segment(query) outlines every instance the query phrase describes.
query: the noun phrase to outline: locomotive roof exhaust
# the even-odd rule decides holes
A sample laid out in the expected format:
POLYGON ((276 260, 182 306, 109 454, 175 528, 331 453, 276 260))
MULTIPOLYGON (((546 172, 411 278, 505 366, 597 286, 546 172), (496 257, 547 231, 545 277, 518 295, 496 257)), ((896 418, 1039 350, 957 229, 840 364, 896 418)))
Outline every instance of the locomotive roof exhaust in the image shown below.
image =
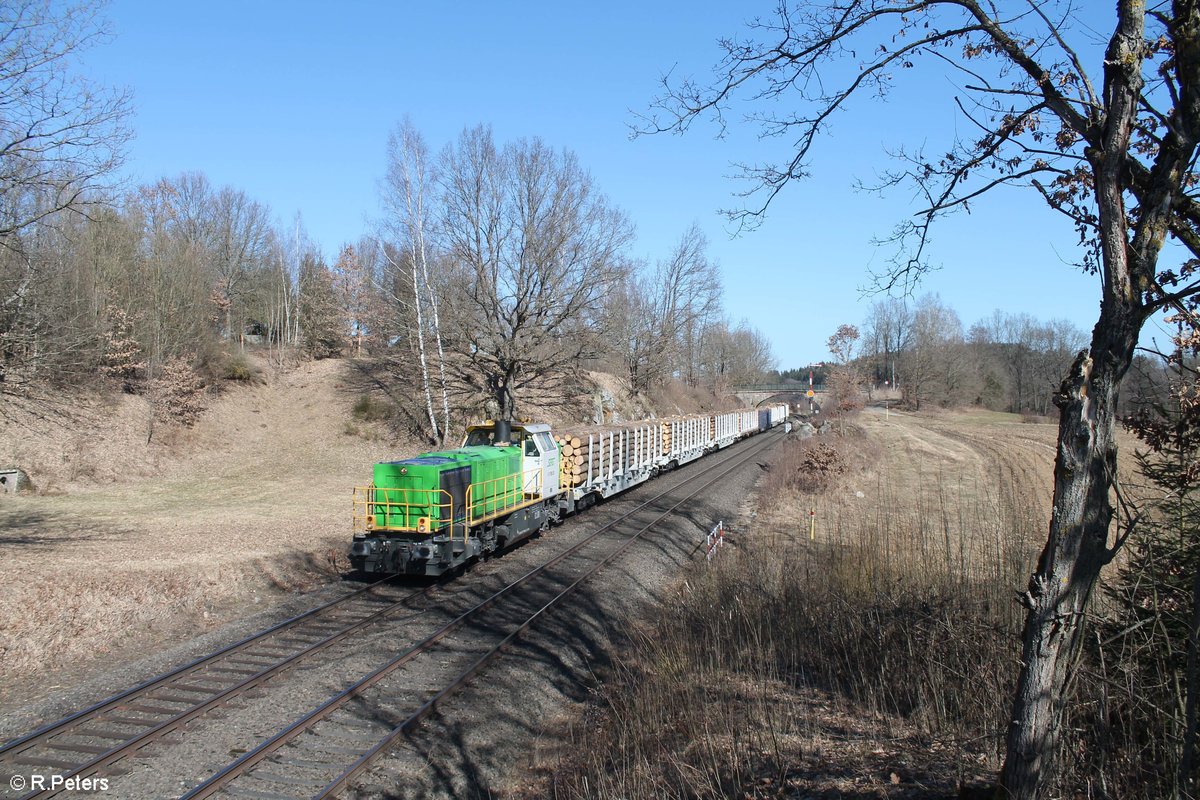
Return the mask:
POLYGON ((497 420, 495 423, 495 444, 510 444, 512 437, 511 423, 506 420, 497 420))

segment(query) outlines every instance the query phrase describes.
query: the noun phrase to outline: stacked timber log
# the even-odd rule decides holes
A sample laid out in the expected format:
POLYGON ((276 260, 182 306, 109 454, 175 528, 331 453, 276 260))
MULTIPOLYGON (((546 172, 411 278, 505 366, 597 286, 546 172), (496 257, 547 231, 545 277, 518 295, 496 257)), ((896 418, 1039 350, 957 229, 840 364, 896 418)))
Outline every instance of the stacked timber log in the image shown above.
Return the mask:
POLYGON ((562 458, 560 463, 561 481, 564 486, 579 486, 591 479, 623 473, 626 469, 647 465, 661 450, 661 435, 657 421, 602 426, 566 431, 554 437, 560 446, 562 458))
POLYGON ((572 486, 579 485, 586 477, 586 473, 582 449, 583 439, 576 435, 566 434, 555 434, 554 439, 559 444, 561 457, 560 466, 560 483, 565 486, 572 486), (576 477, 583 474, 583 478, 576 477))

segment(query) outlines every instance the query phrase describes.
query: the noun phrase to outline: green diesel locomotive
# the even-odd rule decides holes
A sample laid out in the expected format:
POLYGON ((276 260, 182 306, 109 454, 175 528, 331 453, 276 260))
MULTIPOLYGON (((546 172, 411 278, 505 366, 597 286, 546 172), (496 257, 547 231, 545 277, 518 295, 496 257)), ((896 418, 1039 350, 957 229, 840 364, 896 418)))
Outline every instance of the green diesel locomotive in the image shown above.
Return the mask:
POLYGON ((463 447, 375 465, 372 485, 354 490, 354 534, 350 555, 353 568, 370 573, 397 573, 413 575, 442 575, 542 530, 561 519, 559 492, 560 453, 547 424, 507 425, 501 423, 470 427, 463 447))

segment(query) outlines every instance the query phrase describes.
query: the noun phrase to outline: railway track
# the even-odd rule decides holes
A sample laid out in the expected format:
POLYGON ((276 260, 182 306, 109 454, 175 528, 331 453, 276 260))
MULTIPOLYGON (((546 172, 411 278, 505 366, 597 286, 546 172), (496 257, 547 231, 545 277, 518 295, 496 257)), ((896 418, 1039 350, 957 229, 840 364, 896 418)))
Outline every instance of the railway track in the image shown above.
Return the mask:
POLYGON ((446 698, 456 692, 536 622, 562 603, 576 588, 621 555, 660 522, 774 443, 775 436, 765 435, 738 452, 691 477, 689 492, 660 509, 654 506, 678 488, 665 491, 604 526, 580 542, 489 597, 263 743, 183 796, 182 800, 199 800, 219 795, 271 799, 301 797, 334 798, 364 772, 399 739, 409 733, 446 698), (432 687, 414 687, 398 673, 421 659, 434 667, 423 671, 426 679, 431 672, 444 676, 432 687), (445 647, 450 633, 469 625, 473 640, 470 647, 445 647), (612 546, 569 569, 569 561, 600 541, 612 546), (536 580, 550 576, 539 591, 520 597, 516 593, 536 580), (362 707, 373 709, 368 720, 360 713, 362 707))
MULTIPOLYGON (((556 607, 582 583, 628 549, 659 522, 775 442, 777 434, 767 434, 699 462, 702 470, 691 473, 630 511, 596 530, 577 544, 463 611, 283 730, 242 755, 183 796, 193 799, 217 795, 254 798, 331 797, 345 788, 383 752, 472 677, 538 619, 556 607), (453 637, 461 629, 469 635, 453 637)), ((120 773, 119 761, 261 685, 375 622, 398 617, 401 609, 415 610, 433 588, 396 598, 381 597, 384 580, 143 684, 84 711, 6 744, 0 751, 0 764, 8 772, 48 768, 69 779, 120 773)), ((4 794, 0 796, 28 799, 54 796, 54 790, 4 794)))
MULTIPOLYGON (((437 587, 391 596, 387 591, 390 578, 373 583, 144 682, 92 706, 15 739, 0 747, 0 773, 12 776, 47 769, 67 777, 93 774, 152 741, 157 741, 191 721, 322 653, 351 635, 400 612, 419 610, 418 603, 437 587)), ((23 796, 9 784, 0 785, 0 798, 23 796)), ((24 797, 49 796, 40 791, 24 797)))

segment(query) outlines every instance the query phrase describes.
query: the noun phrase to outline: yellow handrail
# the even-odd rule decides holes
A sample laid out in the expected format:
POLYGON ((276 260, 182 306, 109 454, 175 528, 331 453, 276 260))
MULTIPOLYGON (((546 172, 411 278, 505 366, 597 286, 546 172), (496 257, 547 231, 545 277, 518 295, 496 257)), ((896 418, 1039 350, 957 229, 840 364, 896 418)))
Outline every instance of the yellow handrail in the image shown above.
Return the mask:
POLYGON ((453 537, 452 523, 463 523, 464 541, 469 528, 540 500, 544 476, 540 469, 529 492, 524 485, 525 475, 524 471, 468 485, 464 504, 466 513, 459 519, 451 495, 442 489, 417 489, 377 488, 373 484, 352 489, 352 528, 355 533, 371 531, 393 531, 435 533, 450 525, 453 537), (394 516, 400 516, 404 525, 387 524, 394 516), (429 512, 432 516, 417 516, 429 512), (533 499, 525 499, 528 493, 533 499))
POLYGON ((523 485, 524 472, 517 472, 499 478, 473 483, 468 487, 466 496, 467 516, 469 526, 500 516, 520 506, 524 498, 523 485))
POLYGON ((381 530, 394 531, 414 531, 422 533, 433 533, 455 520, 453 501, 449 493, 440 489, 377 488, 372 484, 366 487, 355 487, 352 496, 353 531, 381 530), (400 525, 388 524, 393 516, 400 516, 402 521, 400 525))

